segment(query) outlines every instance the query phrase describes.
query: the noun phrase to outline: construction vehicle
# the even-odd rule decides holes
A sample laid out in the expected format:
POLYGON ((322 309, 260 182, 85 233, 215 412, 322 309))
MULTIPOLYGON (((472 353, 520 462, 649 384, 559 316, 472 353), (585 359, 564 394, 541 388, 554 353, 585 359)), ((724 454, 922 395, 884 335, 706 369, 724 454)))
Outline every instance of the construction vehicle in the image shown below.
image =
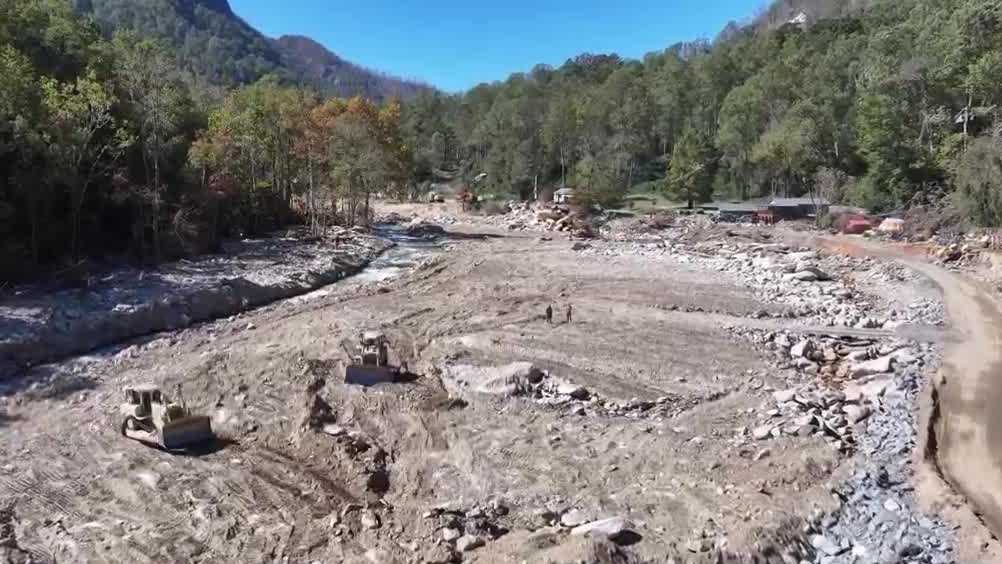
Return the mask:
POLYGON ((360 335, 360 354, 354 357, 352 363, 347 366, 344 383, 370 386, 382 383, 396 382, 400 370, 389 365, 389 341, 382 332, 374 330, 367 330, 360 335))
POLYGON ((193 415, 186 405, 181 394, 181 385, 177 389, 178 396, 176 401, 172 401, 163 394, 158 386, 150 384, 124 388, 125 402, 120 407, 120 412, 124 417, 121 427, 122 434, 129 438, 170 451, 185 449, 214 439, 210 418, 206 416, 193 415))

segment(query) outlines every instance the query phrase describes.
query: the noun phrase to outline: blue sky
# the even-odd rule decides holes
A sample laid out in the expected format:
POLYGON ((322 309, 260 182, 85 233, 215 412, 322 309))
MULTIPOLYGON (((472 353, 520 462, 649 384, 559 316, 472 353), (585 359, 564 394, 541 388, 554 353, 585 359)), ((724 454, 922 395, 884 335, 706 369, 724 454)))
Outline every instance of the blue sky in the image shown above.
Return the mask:
POLYGON ((419 79, 450 92, 465 90, 479 83, 503 79, 513 72, 527 71, 540 62, 557 66, 581 52, 605 53, 614 52, 633 59, 683 40, 713 37, 728 21, 748 19, 764 4, 764 0, 481 0, 274 0, 229 0, 234 11, 268 36, 294 34, 310 36, 347 60, 401 77, 419 79))

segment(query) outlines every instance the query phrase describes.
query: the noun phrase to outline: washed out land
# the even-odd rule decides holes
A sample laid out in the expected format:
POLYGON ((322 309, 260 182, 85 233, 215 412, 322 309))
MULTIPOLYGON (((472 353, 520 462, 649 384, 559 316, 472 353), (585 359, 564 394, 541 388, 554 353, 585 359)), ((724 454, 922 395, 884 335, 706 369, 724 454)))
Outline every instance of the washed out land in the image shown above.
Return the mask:
POLYGON ((768 561, 849 562, 894 561, 938 562, 996 558, 996 462, 992 454, 991 379, 998 312, 993 292, 972 277, 902 245, 785 226, 727 225, 696 217, 609 220, 594 239, 573 239, 521 204, 502 216, 469 215, 450 204, 381 204, 377 230, 345 232, 335 254, 332 241, 248 243, 228 261, 192 262, 151 289, 120 271, 112 283, 40 296, 27 288, 4 303, 5 346, 23 353, 2 384, 0 431, 3 556, 10 561, 72 561, 567 562, 768 561), (210 415, 217 440, 196 452, 170 453, 126 439, 120 431, 121 388, 147 381, 169 390, 180 384, 193 411, 210 415), (369 328, 386 333, 393 363, 406 363, 414 378, 367 388, 343 383, 358 333, 369 328), (112 287, 117 298, 181 296, 150 311, 110 303, 112 287), (227 280, 229 292, 199 290, 210 267, 227 280), (86 328, 113 327, 103 342, 86 328), (354 278, 330 274, 350 263, 354 278))

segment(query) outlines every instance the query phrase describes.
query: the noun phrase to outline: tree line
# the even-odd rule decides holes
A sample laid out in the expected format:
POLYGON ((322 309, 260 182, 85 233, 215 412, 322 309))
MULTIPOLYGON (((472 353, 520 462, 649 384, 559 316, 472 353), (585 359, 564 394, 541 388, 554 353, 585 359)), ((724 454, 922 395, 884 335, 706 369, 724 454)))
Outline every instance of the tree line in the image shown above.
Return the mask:
POLYGON ((682 43, 635 61, 611 55, 580 55, 557 68, 541 65, 497 83, 482 84, 460 95, 425 94, 408 106, 404 126, 412 137, 419 171, 444 166, 463 167, 467 177, 487 171, 484 191, 527 197, 541 186, 573 185, 589 201, 613 206, 633 191, 653 188, 687 204, 710 199, 815 193, 833 200, 887 212, 942 193, 975 224, 998 225, 1002 220, 1002 154, 998 103, 1002 101, 1002 4, 998 0, 877 0, 854 3, 826 2, 825 19, 801 18, 788 23, 774 21, 779 13, 792 13, 786 2, 747 26, 731 25, 713 41, 682 43))
POLYGON ((365 99, 323 98, 313 91, 269 78, 228 91, 205 87, 179 69, 173 53, 156 41, 125 30, 106 38, 92 22, 77 15, 68 0, 0 0, 0 129, 0 280, 15 280, 37 271, 75 265, 89 255, 111 253, 153 264, 169 258, 214 250, 223 237, 258 235, 292 221, 305 221, 316 233, 335 222, 348 224, 367 219, 369 197, 376 192, 407 192, 412 159, 403 138, 400 103, 377 104, 365 99))
POLYGON ((782 24, 774 15, 743 27, 731 24, 716 40, 678 44, 637 61, 610 55, 581 55, 554 69, 546 65, 456 95, 428 92, 404 103, 328 98, 273 75, 233 89, 218 88, 179 68, 175 54, 155 39, 123 30, 109 35, 75 12, 69 0, 0 0, 0 191, 0 278, 6 280, 98 254, 126 255, 146 264, 217 248, 221 238, 262 233, 291 221, 303 221, 317 233, 336 221, 349 224, 368 217, 372 194, 412 197, 443 171, 459 176, 485 196, 531 198, 560 184, 577 187, 584 202, 615 206, 632 193, 653 189, 688 204, 711 199, 811 193, 884 212, 940 195, 970 222, 981 225, 1002 224, 1002 118, 1002 3, 997 0, 874 0, 827 11, 835 17, 782 24))

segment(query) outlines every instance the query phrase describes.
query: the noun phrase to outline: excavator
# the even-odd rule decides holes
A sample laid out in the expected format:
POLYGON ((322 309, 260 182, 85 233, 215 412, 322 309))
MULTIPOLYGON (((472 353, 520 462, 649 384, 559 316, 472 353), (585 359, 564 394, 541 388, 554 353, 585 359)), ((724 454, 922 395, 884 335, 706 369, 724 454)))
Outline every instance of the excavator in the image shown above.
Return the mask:
POLYGON ((177 401, 172 401, 165 396, 157 386, 150 384, 125 387, 125 402, 120 405, 120 413, 125 417, 120 428, 123 436, 169 451, 180 451, 213 440, 214 436, 209 416, 193 415, 184 402, 179 384, 177 401))

